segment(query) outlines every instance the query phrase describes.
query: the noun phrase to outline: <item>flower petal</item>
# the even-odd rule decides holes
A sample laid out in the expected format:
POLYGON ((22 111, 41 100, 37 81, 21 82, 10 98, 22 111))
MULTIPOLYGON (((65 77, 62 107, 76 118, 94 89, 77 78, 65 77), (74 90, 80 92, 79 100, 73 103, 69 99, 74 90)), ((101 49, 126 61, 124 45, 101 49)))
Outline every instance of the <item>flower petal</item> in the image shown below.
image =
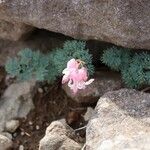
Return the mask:
POLYGON ((87 85, 91 84, 94 80, 95 79, 92 79, 88 80, 86 83, 85 81, 85 85, 87 85))
POLYGON ((73 81, 70 79, 68 83, 68 85, 71 89, 73 85, 73 81))
POLYGON ((84 66, 79 67, 80 63, 73 58, 74 59, 70 59, 72 60, 68 61, 67 65, 67 69, 66 67, 62 72, 64 75, 62 79, 62 84, 66 83, 67 81, 68 83, 68 85, 75 95, 77 93, 78 89, 85 89, 87 85, 91 84, 94 80, 95 79, 91 79, 87 81, 88 77, 88 75, 87 68, 83 67, 84 66))
POLYGON ((69 81, 69 77, 70 76, 64 75, 62 79, 62 84, 63 84, 69 81))
POLYGON ((85 83, 86 82, 82 81, 77 84, 78 89, 85 89, 86 88, 85 83))
POLYGON ((73 81, 69 81, 68 83, 68 87, 69 86, 72 91, 73 89, 73 93, 76 94, 78 90, 77 85, 78 84, 71 82, 73 81))
POLYGON ((83 67, 79 69, 78 72, 80 79, 81 80, 82 80, 86 81, 88 78, 87 69, 84 67, 83 67))
POLYGON ((73 60, 72 58, 69 62, 68 60, 67 67, 68 69, 73 68, 78 69, 79 65, 77 61, 73 58, 73 60))
POLYGON ((61 72, 64 74, 69 74, 69 72, 68 68, 66 68, 61 72))
POLYGON ((75 85, 72 89, 74 94, 76 94, 78 90, 78 89, 75 85))

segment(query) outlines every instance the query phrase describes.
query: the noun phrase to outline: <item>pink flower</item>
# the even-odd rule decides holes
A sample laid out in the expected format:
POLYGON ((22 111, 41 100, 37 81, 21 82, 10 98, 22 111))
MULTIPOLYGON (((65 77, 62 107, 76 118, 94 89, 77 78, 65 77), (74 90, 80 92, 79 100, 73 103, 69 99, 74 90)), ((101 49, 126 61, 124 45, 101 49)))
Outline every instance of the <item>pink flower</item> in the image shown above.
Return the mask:
POLYGON ((92 79, 88 80, 88 73, 86 68, 82 66, 82 62, 78 61, 73 58, 73 60, 72 58, 69 62, 68 60, 67 66, 68 67, 64 69, 62 73, 64 74, 63 78, 62 79, 62 84, 66 83, 67 82, 68 82, 68 86, 69 86, 71 90, 73 90, 74 93, 77 93, 78 89, 85 89, 87 85, 91 84, 94 80, 95 79, 92 79))

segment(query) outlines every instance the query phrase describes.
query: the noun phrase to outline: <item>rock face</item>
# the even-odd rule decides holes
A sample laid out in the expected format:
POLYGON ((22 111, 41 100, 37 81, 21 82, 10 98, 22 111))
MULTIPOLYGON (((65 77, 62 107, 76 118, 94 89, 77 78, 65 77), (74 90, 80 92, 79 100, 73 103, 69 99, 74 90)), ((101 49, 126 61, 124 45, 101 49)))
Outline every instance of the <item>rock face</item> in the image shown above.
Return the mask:
POLYGON ((86 149, 89 150, 134 150, 132 149, 139 150, 149 150, 150 144, 150 94, 143 93, 135 90, 122 89, 120 90, 106 93, 105 95, 101 97, 97 104, 96 109, 96 113, 95 114, 89 122, 87 126, 86 137, 86 149))
POLYGON ((2 135, 0 135, 0 150, 9 150, 7 149, 12 148, 13 143, 12 142, 10 139, 2 135))
POLYGON ((16 22, 9 22, 4 20, 0 20, 0 38, 8 39, 13 40, 15 41, 20 39, 22 37, 27 33, 30 31, 32 31, 34 28, 30 26, 26 25, 22 23, 16 22))
POLYGON ((92 107, 88 107, 86 112, 83 116, 85 121, 89 121, 95 113, 95 111, 92 107))
POLYGON ((121 88, 121 79, 119 75, 119 74, 112 72, 100 71, 95 73, 94 78, 95 79, 93 83, 87 86, 86 89, 82 90, 79 90, 75 95, 70 89, 67 84, 63 85, 63 88, 67 95, 71 98, 78 103, 86 103, 88 104, 97 102, 100 96, 101 96, 105 93, 109 91, 111 91, 116 90, 121 88))
POLYGON ((81 149, 81 145, 79 144, 75 141, 76 137, 74 132, 73 129, 70 128, 65 122, 65 120, 61 120, 59 121, 55 121, 50 124, 50 126, 46 129, 46 133, 43 139, 40 141, 39 150, 79 150, 81 149))
POLYGON ((69 36, 80 39, 95 39, 109 42, 124 46, 133 48, 150 49, 150 2, 149 0, 140 0, 136 1, 128 0, 117 0, 113 1, 107 0, 102 1, 96 0, 57 0, 53 1, 49 0, 23 0, 15 0, 11 1, 7 0, 3 0, 0 4, 0 19, 10 22, 19 22, 32 25, 33 26, 51 31, 62 33, 69 36))
POLYGON ((10 121, 13 119, 17 118, 26 117, 26 116, 29 112, 34 106, 32 100, 34 92, 35 84, 35 82, 24 82, 20 83, 15 83, 9 86, 4 93, 4 94, 0 100, 0 132, 2 132, 5 128, 6 123, 8 128, 8 121, 10 121))

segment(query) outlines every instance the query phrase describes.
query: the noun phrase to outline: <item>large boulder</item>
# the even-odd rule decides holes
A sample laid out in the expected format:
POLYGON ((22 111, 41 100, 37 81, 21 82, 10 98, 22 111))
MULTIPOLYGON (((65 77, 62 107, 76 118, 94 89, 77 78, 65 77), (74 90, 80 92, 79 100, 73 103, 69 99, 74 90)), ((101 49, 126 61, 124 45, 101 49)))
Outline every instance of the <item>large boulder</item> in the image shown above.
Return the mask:
POLYGON ((150 146, 150 94, 148 94, 134 90, 124 89, 120 90, 106 93, 100 98, 97 104, 95 111, 95 113, 92 118, 89 122, 87 126, 86 137, 86 149, 89 150, 134 150, 149 150, 150 146))
POLYGON ((33 0, 3 0, 0 4, 0 19, 5 20, 9 22, 19 22, 31 25, 39 28, 48 29, 46 30, 62 33, 69 36, 80 39, 93 39, 105 41, 113 43, 127 47, 136 48, 146 49, 150 49, 150 2, 149 0, 140 0, 136 1, 130 0, 102 0, 104 1, 94 0, 91 1, 87 0, 54 0, 56 1, 48 0, 39 0, 41 1, 33 0))

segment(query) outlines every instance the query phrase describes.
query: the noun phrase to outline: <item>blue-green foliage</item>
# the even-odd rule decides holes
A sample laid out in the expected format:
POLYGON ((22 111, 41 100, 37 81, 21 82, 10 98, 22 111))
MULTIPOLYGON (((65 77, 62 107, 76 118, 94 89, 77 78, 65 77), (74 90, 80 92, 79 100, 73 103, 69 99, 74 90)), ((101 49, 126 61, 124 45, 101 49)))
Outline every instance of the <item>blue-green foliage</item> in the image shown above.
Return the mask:
POLYGON ((50 53, 50 58, 52 61, 52 65, 53 63, 56 69, 57 67, 58 74, 61 74, 64 68, 65 68, 68 61, 73 58, 78 59, 80 59, 85 62, 85 63, 90 75, 92 75, 94 72, 94 68, 92 64, 92 56, 86 48, 85 50, 85 42, 77 41, 66 41, 62 49, 57 49, 50 53))
POLYGON ((18 77, 18 79, 23 80, 28 80, 34 77, 39 81, 43 81, 45 78, 47 74, 47 71, 49 67, 50 62, 48 57, 42 54, 38 51, 35 52, 29 49, 24 49, 18 53, 18 57, 16 58, 12 58, 8 60, 5 66, 6 71, 10 74, 14 76, 18 77))
POLYGON ((80 59, 85 62, 85 64, 91 76, 93 74, 94 70, 94 68, 92 64, 92 57, 87 49, 85 49, 85 42, 75 41, 67 41, 66 43, 65 41, 63 48, 59 48, 52 51, 47 54, 42 54, 41 52, 37 51, 33 51, 30 49, 26 49, 22 50, 18 53, 18 57, 9 59, 6 64, 5 67, 6 71, 13 76, 16 76, 18 79, 23 80, 29 80, 34 77, 37 81, 47 81, 52 82, 62 75, 62 72, 64 68, 66 68, 67 63, 70 59, 74 58, 76 59, 80 59))
POLYGON ((101 59, 103 63, 110 67, 110 68, 121 72, 124 83, 128 86, 133 88, 137 88, 141 86, 142 85, 150 84, 150 54, 145 52, 139 53, 134 52, 126 49, 113 47, 105 51, 104 52, 101 59))

